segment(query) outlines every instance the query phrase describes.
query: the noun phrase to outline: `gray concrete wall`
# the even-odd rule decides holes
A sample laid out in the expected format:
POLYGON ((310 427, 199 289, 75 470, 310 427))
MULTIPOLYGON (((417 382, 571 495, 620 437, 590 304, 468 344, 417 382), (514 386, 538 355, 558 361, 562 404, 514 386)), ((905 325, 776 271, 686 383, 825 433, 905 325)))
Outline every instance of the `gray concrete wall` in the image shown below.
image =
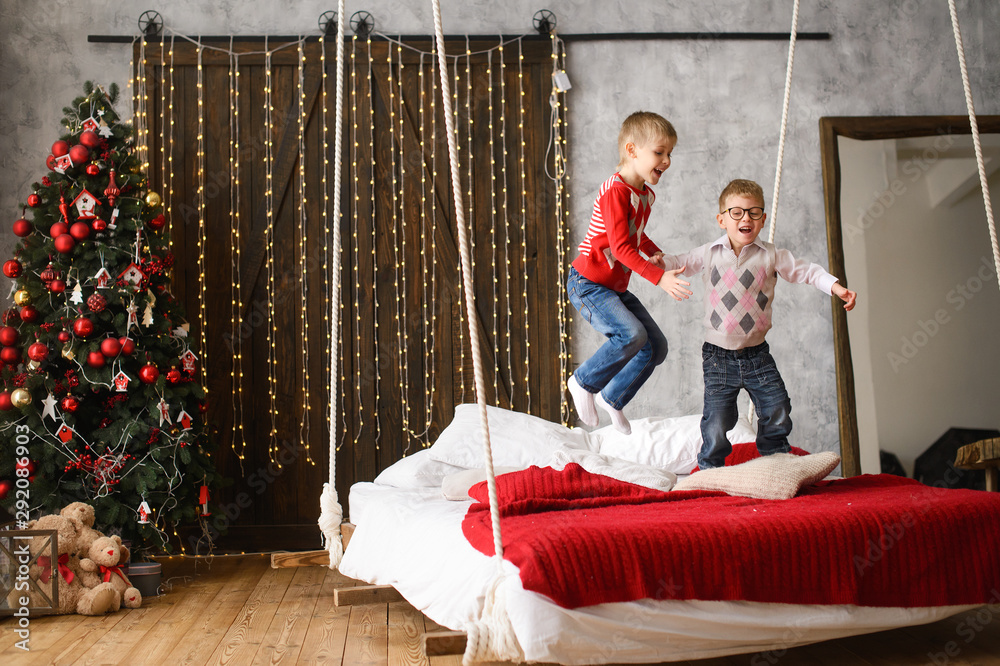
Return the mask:
MULTIPOLYGON (((574 242, 583 234, 596 188, 616 168, 616 132, 623 116, 638 108, 658 111, 673 121, 680 135, 672 167, 659 186, 649 234, 667 251, 682 251, 712 239, 719 231, 713 219, 718 192, 731 177, 755 178, 771 196, 787 50, 784 42, 706 41, 604 41, 571 43, 568 48, 569 75, 574 86, 569 96, 570 191, 574 242)), ((831 41, 798 43, 776 240, 799 256, 827 264, 817 122, 824 115, 901 115, 966 113, 946 2, 869 2, 846 0, 802 3, 800 30, 831 32, 831 41)), ((134 34, 138 16, 148 8, 163 12, 169 28, 185 34, 290 34, 315 32, 318 15, 337 6, 331 1, 220 0, 212 3, 183 0, 160 4, 128 0, 46 1, 2 0, 0 6, 0 155, 5 180, 0 190, 0 249, 5 257, 14 240, 8 229, 33 180, 37 178, 59 127, 62 107, 78 93, 83 80, 128 82, 129 46, 87 43, 89 34, 134 34)), ((768 337, 794 402, 794 443, 815 450, 836 448, 838 439, 830 308, 827 298, 809 287, 781 284, 774 310, 775 327, 768 337)), ((545 5, 555 13, 563 33, 661 31, 788 31, 792 0, 678 2, 657 0, 556 0, 545 5)), ((661 323, 671 343, 671 356, 627 409, 629 415, 698 413, 701 409, 699 302, 675 303, 648 284, 634 289, 661 323)), ((994 37, 1000 22, 1000 2, 960 0, 959 6, 978 112, 1000 114, 1000 43, 994 37)), ((443 0, 443 22, 447 33, 516 33, 530 30, 532 14, 543 5, 523 1, 443 0)), ((384 32, 428 34, 433 28, 430 2, 373 0, 348 3, 348 14, 361 9, 371 12, 384 32)), ((590 330, 573 323, 573 354, 580 360, 601 342, 590 330)))

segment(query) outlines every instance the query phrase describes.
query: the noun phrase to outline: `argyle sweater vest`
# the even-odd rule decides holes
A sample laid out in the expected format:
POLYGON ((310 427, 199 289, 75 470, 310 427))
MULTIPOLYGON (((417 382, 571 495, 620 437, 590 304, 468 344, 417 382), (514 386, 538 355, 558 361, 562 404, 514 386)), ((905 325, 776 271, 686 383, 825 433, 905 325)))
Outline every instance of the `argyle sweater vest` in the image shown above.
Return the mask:
POLYGON ((755 346, 764 342, 766 333, 771 327, 771 312, 777 278, 775 245, 764 242, 766 252, 753 245, 745 246, 737 258, 732 252, 717 253, 713 259, 712 246, 707 247, 702 275, 706 290, 704 323, 706 330, 706 341, 725 349, 734 350, 755 346))

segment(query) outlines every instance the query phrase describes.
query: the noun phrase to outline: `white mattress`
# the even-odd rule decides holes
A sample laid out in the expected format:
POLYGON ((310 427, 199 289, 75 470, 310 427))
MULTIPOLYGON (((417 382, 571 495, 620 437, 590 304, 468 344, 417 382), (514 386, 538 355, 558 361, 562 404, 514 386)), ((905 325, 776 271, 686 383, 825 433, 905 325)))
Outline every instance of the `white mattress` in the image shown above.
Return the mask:
MULTIPOLYGON (((515 565, 503 561, 504 587, 508 611, 517 637, 528 661, 569 664, 632 663, 675 661, 790 648, 799 645, 846 636, 932 622, 977 606, 956 606, 921 608, 878 608, 843 605, 800 605, 718 601, 664 601, 644 600, 571 609, 560 608, 541 595, 523 589, 515 565)), ((401 489, 369 483, 354 484, 349 497, 350 519, 357 526, 340 566, 341 573, 370 583, 394 586, 412 605, 443 626, 459 630, 480 617, 484 591, 498 572, 497 561, 476 551, 462 535, 461 522, 472 501, 444 500, 439 488, 401 489)))

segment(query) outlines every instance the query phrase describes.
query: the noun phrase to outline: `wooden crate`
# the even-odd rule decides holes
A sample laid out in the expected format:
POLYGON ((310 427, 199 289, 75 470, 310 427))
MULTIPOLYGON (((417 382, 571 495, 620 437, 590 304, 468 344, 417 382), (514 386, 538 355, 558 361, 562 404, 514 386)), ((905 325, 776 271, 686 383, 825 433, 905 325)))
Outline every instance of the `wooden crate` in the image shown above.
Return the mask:
POLYGON ((56 530, 17 530, 13 523, 0 526, 0 617, 17 616, 36 616, 57 613, 59 606, 58 568, 50 564, 58 562, 58 534, 56 530), (29 600, 26 606, 21 603, 23 598, 29 600), (43 578, 48 578, 48 582, 43 582, 43 578))

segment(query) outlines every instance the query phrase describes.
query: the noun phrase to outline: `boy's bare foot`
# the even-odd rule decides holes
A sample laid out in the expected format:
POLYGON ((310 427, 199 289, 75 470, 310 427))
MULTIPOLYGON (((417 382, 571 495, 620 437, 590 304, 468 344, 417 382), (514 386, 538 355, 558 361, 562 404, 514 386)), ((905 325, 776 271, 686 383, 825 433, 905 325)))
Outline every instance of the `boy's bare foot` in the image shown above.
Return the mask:
POLYGON ((596 404, 598 405, 611 416, 612 422, 617 430, 626 435, 630 435, 631 431, 631 427, 629 422, 622 411, 616 409, 606 402, 602 395, 599 392, 595 397, 596 404))
POLYGON ((579 384, 572 374, 567 383, 567 386, 573 399, 576 410, 582 422, 587 426, 594 427, 598 425, 599 419, 595 405, 595 394, 588 391, 579 384))

